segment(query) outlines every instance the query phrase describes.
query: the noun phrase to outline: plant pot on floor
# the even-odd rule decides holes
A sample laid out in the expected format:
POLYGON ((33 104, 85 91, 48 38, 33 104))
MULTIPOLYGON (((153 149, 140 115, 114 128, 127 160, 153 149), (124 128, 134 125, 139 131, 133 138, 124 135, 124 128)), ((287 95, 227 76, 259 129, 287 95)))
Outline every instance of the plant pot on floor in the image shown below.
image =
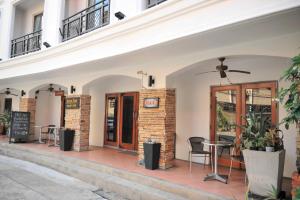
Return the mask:
POLYGON ((153 170, 159 168, 159 166, 160 150, 161 144, 159 143, 145 143, 143 144, 144 150, 144 154, 145 168, 153 170))
POLYGON ((74 138, 75 132, 75 130, 67 129, 65 130, 61 130, 59 136, 60 145, 60 149, 64 151, 68 151, 72 150, 74 138))
POLYGON ((243 150, 243 154, 245 162, 246 170, 247 175, 249 183, 249 188, 250 192, 262 196, 268 196, 273 186, 279 194, 281 190, 283 174, 285 158, 285 150, 273 152, 256 151, 247 149, 243 150))

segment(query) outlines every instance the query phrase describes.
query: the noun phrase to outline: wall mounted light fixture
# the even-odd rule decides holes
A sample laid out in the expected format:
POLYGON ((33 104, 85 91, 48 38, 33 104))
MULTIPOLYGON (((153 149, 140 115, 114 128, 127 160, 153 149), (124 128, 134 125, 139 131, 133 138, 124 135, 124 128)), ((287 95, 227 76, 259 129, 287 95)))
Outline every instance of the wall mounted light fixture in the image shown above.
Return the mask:
POLYGON ((151 75, 149 75, 148 80, 148 86, 151 87, 155 84, 155 78, 151 75))
POLYGON ((123 13, 119 11, 120 12, 115 13, 115 17, 116 17, 120 20, 124 19, 125 18, 125 14, 123 14, 123 13))
POLYGON ((75 86, 71 85, 70 90, 71 94, 75 93, 76 89, 75 86))
POLYGON ((43 45, 47 48, 51 47, 51 46, 48 42, 44 42, 43 45))
POLYGON ((26 95, 26 92, 23 90, 21 90, 21 95, 22 97, 26 95))

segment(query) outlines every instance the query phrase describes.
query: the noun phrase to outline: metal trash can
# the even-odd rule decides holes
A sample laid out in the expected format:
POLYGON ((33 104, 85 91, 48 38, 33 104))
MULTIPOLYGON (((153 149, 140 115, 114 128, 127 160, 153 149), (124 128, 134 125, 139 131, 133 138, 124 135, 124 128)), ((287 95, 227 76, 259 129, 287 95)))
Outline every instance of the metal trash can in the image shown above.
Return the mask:
POLYGON ((75 133, 75 130, 69 129, 62 129, 60 132, 59 136, 60 144, 60 150, 65 151, 70 151, 72 150, 75 133))
POLYGON ((159 168, 159 163, 160 153, 161 143, 143 143, 144 150, 144 154, 145 168, 153 170, 159 168))

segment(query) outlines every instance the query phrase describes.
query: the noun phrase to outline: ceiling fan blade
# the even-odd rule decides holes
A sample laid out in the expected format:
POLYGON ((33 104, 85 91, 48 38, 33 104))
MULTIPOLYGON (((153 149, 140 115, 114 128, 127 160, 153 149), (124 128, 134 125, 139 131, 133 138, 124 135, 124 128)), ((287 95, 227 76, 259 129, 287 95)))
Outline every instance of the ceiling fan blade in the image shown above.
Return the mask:
POLYGON ((218 72, 219 71, 209 71, 205 72, 201 72, 194 74, 197 76, 202 74, 213 73, 218 72))
POLYGON ((252 73, 248 71, 238 70, 228 70, 228 72, 234 72, 247 74, 251 74, 252 73))
POLYGON ((221 69, 220 74, 221 78, 226 78, 227 76, 226 72, 222 70, 221 69))

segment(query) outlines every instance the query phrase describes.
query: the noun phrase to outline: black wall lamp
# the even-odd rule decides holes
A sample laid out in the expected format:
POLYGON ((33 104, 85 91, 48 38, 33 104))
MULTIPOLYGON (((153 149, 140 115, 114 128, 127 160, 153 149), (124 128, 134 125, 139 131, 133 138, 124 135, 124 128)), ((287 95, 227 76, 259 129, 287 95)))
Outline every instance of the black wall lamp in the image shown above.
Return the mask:
POLYGON ((148 80, 148 86, 151 87, 155 84, 155 78, 151 75, 149 75, 148 80))
POLYGON ((35 93, 35 99, 39 98, 38 97, 38 95, 40 91, 38 90, 36 90, 35 93))
POLYGON ((51 46, 48 42, 44 42, 43 45, 47 48, 51 47, 51 46))
POLYGON ((123 14, 123 13, 119 11, 120 12, 115 13, 115 17, 116 17, 120 20, 124 19, 125 18, 125 14, 123 14))
POLYGON ((75 86, 71 85, 71 86, 70 90, 71 94, 75 93, 76 89, 75 86))
POLYGON ((26 92, 23 90, 21 90, 21 95, 22 97, 26 95, 26 92))

